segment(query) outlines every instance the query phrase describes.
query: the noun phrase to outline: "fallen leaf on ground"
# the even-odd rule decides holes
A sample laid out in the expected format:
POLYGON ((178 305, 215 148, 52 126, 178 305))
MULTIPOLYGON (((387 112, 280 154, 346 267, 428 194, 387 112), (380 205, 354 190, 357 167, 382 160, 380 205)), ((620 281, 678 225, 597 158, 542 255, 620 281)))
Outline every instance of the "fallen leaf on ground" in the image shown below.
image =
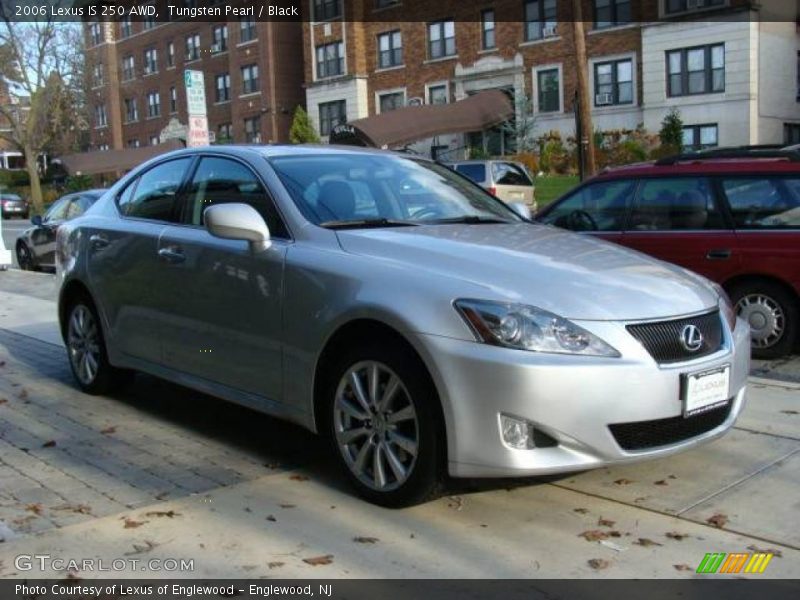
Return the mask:
POLYGON ((33 504, 28 504, 25 508, 26 511, 31 512, 37 515, 41 515, 42 513, 42 505, 39 503, 31 503, 33 504))
POLYGON ((374 544, 378 542, 379 540, 378 538, 372 537, 357 536, 353 538, 353 541, 357 543, 368 544, 374 544))
POLYGON ((597 541, 606 539, 610 537, 610 533, 605 531, 599 530, 588 530, 580 533, 578 537, 583 537, 587 541, 597 541))
POLYGON ((243 509, 245 512, 252 513, 252 509, 249 507, 244 507, 244 509, 243 509))
POLYGON ((147 522, 145 521, 137 521, 128 517, 123 517, 124 521, 124 528, 137 528, 141 526, 147 522))
POLYGON ((24 388, 22 388, 18 395, 18 396, 20 399, 24 399, 28 397, 28 393, 26 389, 24 388))
POLYGON ((589 513, 589 510, 585 508, 574 508, 573 511, 580 514, 585 514, 589 513))
POLYGON ((294 508, 297 506, 293 504, 279 504, 280 507, 285 509, 289 509, 294 508))
POLYGON ((659 546, 663 546, 663 544, 654 541, 648 538, 640 538, 633 544, 639 545, 644 547, 659 546))
POLYGON ((56 507, 52 507, 52 510, 64 511, 68 511, 73 512, 79 514, 91 514, 91 507, 85 504, 72 505, 70 504, 64 504, 56 507))
POLYGON ((145 513, 144 517, 165 517, 172 518, 176 516, 181 516, 181 514, 176 512, 173 510, 169 510, 167 511, 152 511, 145 513))
POLYGON ((453 508, 458 511, 462 510, 464 505, 464 500, 459 496, 451 496, 447 505, 449 508, 453 508))
POLYGON ((50 440, 42 444, 42 447, 45 448, 51 448, 56 446, 57 444, 54 440, 50 440))
POLYGON ((694 569, 690 566, 684 563, 682 564, 677 564, 673 565, 674 568, 679 571, 693 571, 694 569))
POLYGON ((145 540, 144 544, 133 544, 134 551, 125 553, 126 556, 131 556, 148 552, 158 546, 160 544, 147 540, 145 540))
POLYGON ((668 479, 677 479, 677 477, 675 475, 671 474, 668 477, 668 479))
POLYGON ((679 541, 681 541, 686 538, 689 537, 689 534, 685 534, 676 532, 669 532, 665 534, 667 538, 672 539, 679 541))
POLYGON ((325 555, 321 556, 301 559, 306 563, 313 566, 327 565, 333 563, 333 555, 325 555))
POLYGON ((0 398, 0 405, 5 404, 9 401, 8 400, 7 398, 0 398))
POLYGON ((754 545, 751 545, 746 548, 755 553, 759 553, 772 554, 778 558, 782 558, 782 551, 770 548, 766 549, 761 549, 754 545))
POLYGON ((659 480, 654 482, 654 485, 664 486, 668 485, 667 481, 665 480, 659 480))
POLYGON ((706 522, 715 527, 720 528, 724 527, 728 520, 728 518, 726 515, 718 513, 707 519, 706 522))
POLYGON ((268 568, 271 569, 280 567, 284 565, 286 563, 277 561, 275 562, 269 562, 268 564, 268 568))
POLYGON ((614 481, 613 483, 617 485, 627 485, 633 483, 633 481, 626 478, 621 478, 619 479, 614 481))
POLYGON ((791 415, 795 415, 800 414, 800 412, 795 410, 781 410, 780 412, 784 414, 791 415))
POLYGON ((116 426, 110 426, 100 431, 101 434, 108 435, 114 434, 116 431, 116 426))
POLYGON ((168 491, 163 491, 165 492, 161 492, 155 496, 156 501, 157 500, 163 500, 167 497, 169 496, 170 492, 168 491))
POLYGON ((251 571, 257 568, 257 565, 245 565, 241 568, 246 571, 251 571))
POLYGON ((309 477, 304 475, 294 474, 289 477, 290 480, 296 481, 300 481, 300 482, 309 480, 309 477))
POLYGON ((268 515, 266 518, 266 520, 273 522, 275 522, 278 520, 272 515, 268 515))
POLYGON ((0 361, 0 367, 4 367, 6 363, 6 361, 0 361))
POLYGON ((280 463, 274 462, 270 463, 264 463, 264 466, 269 469, 276 469, 280 468, 280 463))
POLYGON ((606 569, 611 565, 610 561, 604 559, 594 558, 587 561, 588 565, 593 569, 598 570, 606 569))
POLYGON ((612 520, 601 518, 598 521, 598 526, 600 526, 609 527, 609 528, 614 526, 616 522, 612 520))

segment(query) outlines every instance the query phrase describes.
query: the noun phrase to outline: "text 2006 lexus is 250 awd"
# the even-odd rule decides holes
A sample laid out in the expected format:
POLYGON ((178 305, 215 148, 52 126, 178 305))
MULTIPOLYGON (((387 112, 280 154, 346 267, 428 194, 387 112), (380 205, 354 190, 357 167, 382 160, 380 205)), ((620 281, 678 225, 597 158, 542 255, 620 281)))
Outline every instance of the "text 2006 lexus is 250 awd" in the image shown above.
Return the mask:
POLYGON ((665 456, 714 439, 730 428, 743 408, 749 363, 749 330, 734 314, 724 291, 701 277, 627 249, 528 221, 521 207, 505 205, 462 176, 432 161, 384 152, 330 147, 221 146, 177 151, 157 157, 123 177, 86 214, 64 225, 57 234, 57 258, 61 281, 60 322, 75 379, 86 393, 104 393, 134 371, 146 372, 298 423, 327 437, 347 476, 364 498, 389 506, 407 505, 430 497, 446 473, 456 477, 501 477, 551 474, 665 456))

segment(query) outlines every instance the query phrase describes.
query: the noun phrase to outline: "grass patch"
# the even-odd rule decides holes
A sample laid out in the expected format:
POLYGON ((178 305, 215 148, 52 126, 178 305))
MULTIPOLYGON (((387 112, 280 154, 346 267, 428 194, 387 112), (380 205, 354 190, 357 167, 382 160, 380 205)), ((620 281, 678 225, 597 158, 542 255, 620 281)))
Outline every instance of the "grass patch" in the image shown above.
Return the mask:
POLYGON ((535 188, 535 195, 539 209, 544 207, 567 192, 579 183, 579 179, 577 176, 565 175, 548 175, 537 177, 534 182, 535 188))

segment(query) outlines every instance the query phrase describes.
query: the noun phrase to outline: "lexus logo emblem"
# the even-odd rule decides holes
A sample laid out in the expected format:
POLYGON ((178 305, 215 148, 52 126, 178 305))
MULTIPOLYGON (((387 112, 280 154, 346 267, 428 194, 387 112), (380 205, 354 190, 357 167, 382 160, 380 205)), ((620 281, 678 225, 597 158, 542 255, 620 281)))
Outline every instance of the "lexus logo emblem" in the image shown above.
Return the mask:
POLYGON ((697 326, 690 324, 683 328, 680 335, 680 341, 685 349, 690 352, 696 352, 702 347, 704 339, 701 332, 697 326))

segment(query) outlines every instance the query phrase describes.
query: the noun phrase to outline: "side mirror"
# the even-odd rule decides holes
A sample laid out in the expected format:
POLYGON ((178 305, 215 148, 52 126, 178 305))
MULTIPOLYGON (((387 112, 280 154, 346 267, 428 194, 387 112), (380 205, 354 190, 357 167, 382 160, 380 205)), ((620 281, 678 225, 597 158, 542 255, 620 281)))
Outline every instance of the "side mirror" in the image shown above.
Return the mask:
POLYGON ((214 236, 225 239, 243 240, 248 242, 252 251, 260 252, 269 248, 271 244, 269 230, 261 215, 250 205, 241 203, 229 203, 210 206, 204 212, 204 218, 206 229, 214 236))
POLYGON ((526 203, 520 202, 510 202, 508 205, 510 209, 516 213, 519 216, 526 220, 532 220, 532 214, 530 209, 526 203))
POLYGON ((43 219, 41 215, 35 215, 31 217, 31 223, 35 226, 41 226, 43 222, 43 219))

